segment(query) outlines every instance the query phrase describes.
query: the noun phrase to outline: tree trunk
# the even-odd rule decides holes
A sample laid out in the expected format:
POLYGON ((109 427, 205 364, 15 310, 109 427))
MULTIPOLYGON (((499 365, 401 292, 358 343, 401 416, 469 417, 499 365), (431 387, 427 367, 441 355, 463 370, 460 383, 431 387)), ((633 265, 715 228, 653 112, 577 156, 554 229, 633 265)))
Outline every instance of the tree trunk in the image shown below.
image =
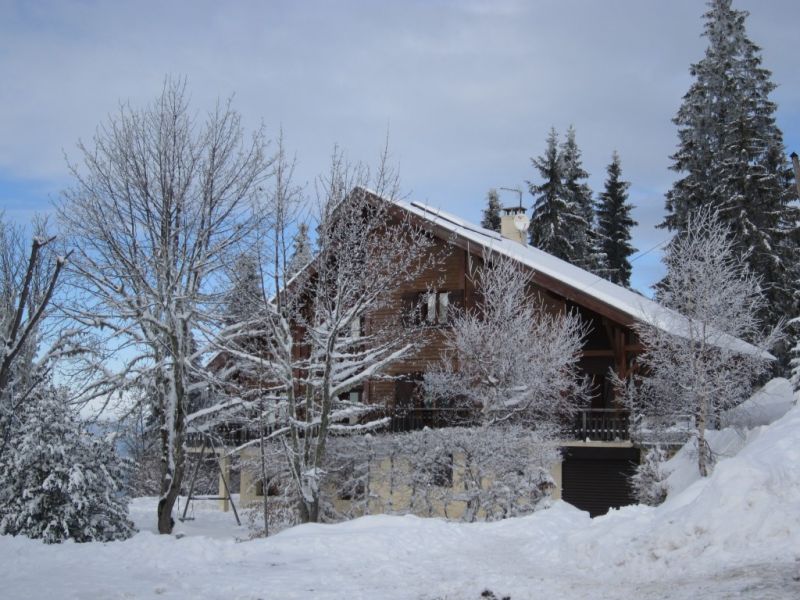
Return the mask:
POLYGON ((319 514, 320 502, 318 494, 312 502, 308 504, 307 508, 308 512, 308 522, 315 523, 319 523, 319 514))
POLYGON ((698 461, 698 466, 701 477, 708 477, 708 472, 705 431, 707 420, 707 407, 705 398, 703 398, 700 403, 698 410, 696 427, 697 431, 698 461))
POLYGON ((165 381, 167 387, 174 386, 172 390, 165 390, 167 394, 173 393, 175 397, 174 407, 166 400, 161 404, 173 411, 172 441, 170 438, 170 427, 165 426, 168 420, 166 410, 163 418, 161 434, 162 446, 162 471, 161 494, 157 508, 158 528, 159 534, 171 534, 174 524, 172 517, 172 511, 181 489, 184 469, 184 434, 185 428, 184 401, 185 389, 181 383, 180 372, 177 368, 172 375, 174 381, 165 381))
MULTIPOLYGON (((157 509, 158 528, 159 534, 171 534, 174 525, 174 521, 172 517, 172 511, 181 489, 184 467, 183 452, 182 448, 183 442, 183 436, 176 435, 176 444, 174 460, 175 468, 172 474, 172 478, 162 479, 162 490, 157 509), (179 443, 177 438, 180 438, 179 443)), ((168 448, 163 448, 166 454, 168 448)))

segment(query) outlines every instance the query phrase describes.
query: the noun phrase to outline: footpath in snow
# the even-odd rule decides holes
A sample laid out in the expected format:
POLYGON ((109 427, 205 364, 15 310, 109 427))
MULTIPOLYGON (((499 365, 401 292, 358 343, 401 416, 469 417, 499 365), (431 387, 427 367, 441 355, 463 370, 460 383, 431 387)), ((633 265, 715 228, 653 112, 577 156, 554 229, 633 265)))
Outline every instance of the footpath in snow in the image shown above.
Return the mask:
POLYGON ((595 519, 563 502, 530 516, 492 523, 460 524, 414 517, 370 516, 337 525, 300 525, 268 539, 236 542, 248 532, 236 527, 231 514, 208 510, 198 511, 196 521, 178 525, 185 537, 154 535, 154 499, 137 499, 132 505, 132 515, 142 531, 128 541, 105 544, 69 544, 47 546, 24 538, 0 537, 0 597, 40 599, 148 598, 259 599, 479 599, 484 589, 517 600, 540 598, 800 598, 800 407, 794 407, 772 424, 755 427, 743 434, 730 429, 709 433, 713 446, 725 454, 707 480, 690 477, 691 460, 686 449, 672 460, 671 495, 660 507, 631 506, 595 519))

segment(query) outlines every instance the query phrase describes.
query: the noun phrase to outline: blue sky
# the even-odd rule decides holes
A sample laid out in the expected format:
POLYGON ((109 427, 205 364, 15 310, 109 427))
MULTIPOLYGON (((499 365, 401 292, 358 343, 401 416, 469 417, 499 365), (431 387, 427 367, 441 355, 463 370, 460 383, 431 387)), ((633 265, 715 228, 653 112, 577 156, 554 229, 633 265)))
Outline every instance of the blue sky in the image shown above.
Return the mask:
MULTIPOLYGON (((140 105, 156 96, 167 73, 187 76, 194 107, 202 113, 218 98, 235 94, 234 104, 251 128, 263 122, 272 136, 283 126, 290 149, 297 153, 299 182, 312 182, 337 142, 354 159, 374 161, 388 129, 393 160, 399 165, 403 190, 413 197, 478 221, 488 188, 522 186, 535 176, 529 158, 541 154, 549 127, 563 131, 573 123, 593 189, 599 192, 612 151, 618 149, 636 210, 635 245, 644 252, 668 237, 653 226, 663 218, 663 195, 675 176, 668 168, 677 139, 671 121, 690 82, 688 65, 701 58, 706 42, 700 37, 704 4, 698 0, 591 0, 340 2, 0 2, 0 207, 17 220, 26 221, 33 211, 46 211, 70 181, 64 155, 77 160, 76 141, 90 140, 97 125, 123 100, 140 105)), ((800 149, 800 87, 797 43, 800 3, 795 0, 733 0, 736 7, 749 10, 749 37, 763 48, 764 63, 780 86, 774 95, 788 150, 800 149)), ((634 285, 644 290, 661 275, 657 250, 634 262, 634 285)))

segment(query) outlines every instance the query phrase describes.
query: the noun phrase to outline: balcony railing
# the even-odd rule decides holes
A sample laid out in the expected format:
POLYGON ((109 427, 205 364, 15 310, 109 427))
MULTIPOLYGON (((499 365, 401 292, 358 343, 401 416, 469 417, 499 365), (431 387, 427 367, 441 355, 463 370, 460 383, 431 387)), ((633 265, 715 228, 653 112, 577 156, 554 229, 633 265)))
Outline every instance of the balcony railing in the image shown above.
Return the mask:
MULTIPOLYGON (((626 441, 631 439, 630 413, 626 410, 616 409, 581 409, 577 413, 572 422, 566 429, 566 436, 581 441, 626 441)), ((467 427, 479 425, 479 415, 467 408, 403 408, 388 412, 390 419, 388 427, 382 431, 397 433, 422 430, 427 427, 433 429, 457 426, 467 427)), ((246 423, 226 423, 214 427, 213 434, 216 440, 226 445, 236 446, 257 438, 259 434, 258 428, 246 423)), ((203 434, 191 432, 187 436, 188 445, 201 445, 203 434)))
POLYGON ((427 427, 433 429, 457 426, 471 426, 479 424, 476 413, 465 408, 414 408, 404 409, 400 408, 390 414, 391 419, 389 430, 393 433, 398 433, 421 430, 427 427))
POLYGON ((592 409, 579 409, 571 432, 576 440, 603 441, 625 441, 630 439, 630 411, 618 409, 592 409))
POLYGON ((659 416, 649 415, 641 415, 633 419, 631 426, 632 434, 637 443, 646 446, 660 445, 665 446, 680 446, 687 442, 695 428, 695 422, 693 417, 689 415, 663 415, 659 416))

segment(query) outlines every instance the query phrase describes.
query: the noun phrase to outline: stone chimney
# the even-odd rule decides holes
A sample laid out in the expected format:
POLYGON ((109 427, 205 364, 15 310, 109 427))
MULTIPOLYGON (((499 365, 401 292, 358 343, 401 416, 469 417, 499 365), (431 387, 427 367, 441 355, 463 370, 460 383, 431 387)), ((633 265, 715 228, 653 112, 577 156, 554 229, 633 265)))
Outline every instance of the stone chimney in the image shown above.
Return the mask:
POLYGON ((529 221, 526 214, 526 209, 521 206, 502 208, 503 213, 501 217, 501 235, 505 238, 527 245, 527 230, 529 225, 529 221))

